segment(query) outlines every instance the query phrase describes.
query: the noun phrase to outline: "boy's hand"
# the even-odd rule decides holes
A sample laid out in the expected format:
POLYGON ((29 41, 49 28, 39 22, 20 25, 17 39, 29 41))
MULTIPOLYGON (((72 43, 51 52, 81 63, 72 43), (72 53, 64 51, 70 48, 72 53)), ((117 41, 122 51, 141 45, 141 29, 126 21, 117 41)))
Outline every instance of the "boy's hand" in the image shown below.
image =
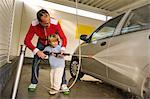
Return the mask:
POLYGON ((56 55, 53 51, 51 54, 51 55, 56 57, 56 55))
POLYGON ((62 54, 58 54, 58 57, 63 58, 65 56, 62 54))

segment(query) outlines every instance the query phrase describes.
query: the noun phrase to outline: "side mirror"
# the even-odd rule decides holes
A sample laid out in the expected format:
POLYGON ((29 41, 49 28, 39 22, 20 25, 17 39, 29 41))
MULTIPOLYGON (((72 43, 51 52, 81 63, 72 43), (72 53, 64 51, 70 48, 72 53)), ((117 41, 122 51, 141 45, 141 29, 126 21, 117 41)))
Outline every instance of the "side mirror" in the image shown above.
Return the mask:
POLYGON ((87 41, 87 35, 81 35, 80 38, 81 40, 86 41, 87 41))

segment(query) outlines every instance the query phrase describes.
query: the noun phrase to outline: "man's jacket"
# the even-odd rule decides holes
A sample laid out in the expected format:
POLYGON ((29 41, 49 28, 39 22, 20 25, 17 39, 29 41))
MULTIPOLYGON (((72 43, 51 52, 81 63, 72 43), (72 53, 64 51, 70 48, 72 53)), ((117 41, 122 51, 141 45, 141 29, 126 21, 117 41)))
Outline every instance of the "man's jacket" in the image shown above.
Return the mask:
POLYGON ((51 34, 58 33, 58 34, 62 41, 62 48, 65 49, 67 42, 66 36, 65 36, 63 31, 62 30, 60 25, 58 21, 52 18, 51 18, 50 22, 50 26, 46 28, 46 32, 45 33, 44 27, 40 25, 38 20, 37 19, 31 22, 33 23, 31 24, 29 29, 27 33, 24 41, 25 45, 35 53, 36 53, 38 49, 33 45, 31 41, 33 37, 35 34, 39 37, 38 40, 40 42, 45 45, 46 45, 46 39, 47 41, 46 36, 49 36, 51 34))

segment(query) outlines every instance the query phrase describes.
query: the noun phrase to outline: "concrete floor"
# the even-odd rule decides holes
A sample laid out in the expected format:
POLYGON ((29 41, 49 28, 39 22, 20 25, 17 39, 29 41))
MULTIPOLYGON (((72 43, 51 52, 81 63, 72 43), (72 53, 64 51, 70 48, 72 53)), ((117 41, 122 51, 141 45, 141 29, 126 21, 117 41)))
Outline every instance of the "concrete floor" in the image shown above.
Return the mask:
MULTIPOLYGON (((34 92, 28 92, 28 85, 30 84, 31 72, 31 65, 24 65, 22 71, 21 79, 19 85, 17 96, 17 98, 15 99, 126 99, 129 97, 125 95, 123 95, 120 91, 120 89, 118 92, 118 89, 112 86, 102 82, 90 76, 85 75, 81 80, 82 81, 77 81, 77 82, 73 87, 71 90, 69 95, 64 95, 61 93, 54 95, 49 95, 48 90, 45 89, 42 85, 49 87, 50 82, 49 81, 49 68, 45 66, 42 66, 40 70, 40 78, 39 76, 40 81, 38 85, 37 90, 34 92)), ((2 95, 1 99, 10 99, 11 94, 12 90, 12 86, 14 77, 13 75, 6 87, 2 94, 2 95)), ((74 80, 72 80, 70 75, 69 70, 66 70, 67 78, 67 79, 70 83, 74 80)))

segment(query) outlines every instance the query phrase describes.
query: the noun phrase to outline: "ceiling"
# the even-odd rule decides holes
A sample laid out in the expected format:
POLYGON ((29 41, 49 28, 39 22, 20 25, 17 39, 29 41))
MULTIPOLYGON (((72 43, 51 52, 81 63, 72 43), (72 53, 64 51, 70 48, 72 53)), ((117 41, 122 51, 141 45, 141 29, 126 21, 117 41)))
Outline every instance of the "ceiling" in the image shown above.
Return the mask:
POLYGON ((76 7, 81 9, 93 12, 106 15, 109 16, 116 16, 116 15, 125 11, 128 9, 136 7, 144 4, 149 3, 150 0, 44 0, 47 1, 52 2, 68 6, 72 7, 76 7))

